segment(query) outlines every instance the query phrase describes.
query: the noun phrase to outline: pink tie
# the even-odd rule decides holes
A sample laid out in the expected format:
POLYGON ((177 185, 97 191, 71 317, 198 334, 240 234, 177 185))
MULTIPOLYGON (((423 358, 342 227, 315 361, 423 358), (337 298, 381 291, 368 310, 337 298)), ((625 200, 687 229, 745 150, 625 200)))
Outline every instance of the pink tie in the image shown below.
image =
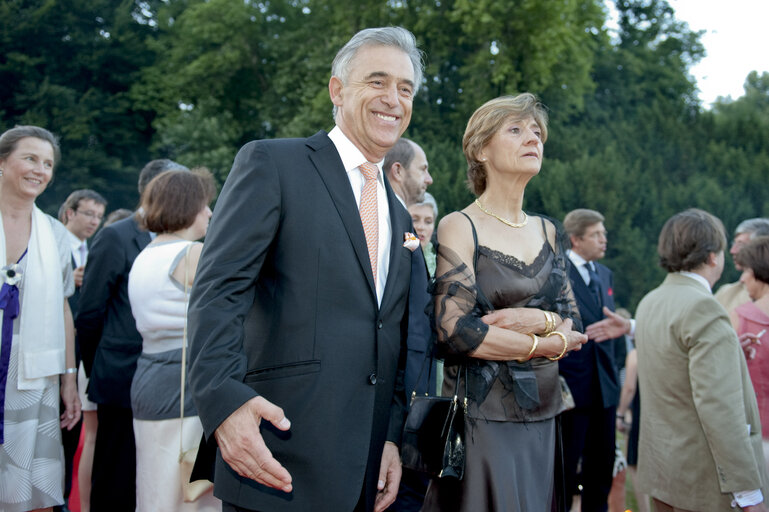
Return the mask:
POLYGON ((364 229, 375 286, 377 281, 378 235, 377 179, 378 173, 379 172, 377 166, 368 162, 358 166, 365 180, 364 186, 362 190, 359 209, 362 223, 364 229))

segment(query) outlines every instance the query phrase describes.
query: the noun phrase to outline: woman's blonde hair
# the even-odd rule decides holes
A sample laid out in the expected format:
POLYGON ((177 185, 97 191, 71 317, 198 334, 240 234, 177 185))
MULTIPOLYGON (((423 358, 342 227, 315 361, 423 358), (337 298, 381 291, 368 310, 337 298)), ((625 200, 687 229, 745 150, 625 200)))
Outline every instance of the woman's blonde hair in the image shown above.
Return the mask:
POLYGON ((467 177, 470 190, 477 196, 483 193, 487 184, 487 175, 484 163, 479 160, 479 154, 505 122, 509 120, 518 120, 532 117, 541 129, 541 139, 543 143, 547 140, 547 113, 544 107, 532 93, 523 93, 516 96, 502 96, 487 102, 477 109, 469 119, 463 139, 463 150, 468 163, 467 177))

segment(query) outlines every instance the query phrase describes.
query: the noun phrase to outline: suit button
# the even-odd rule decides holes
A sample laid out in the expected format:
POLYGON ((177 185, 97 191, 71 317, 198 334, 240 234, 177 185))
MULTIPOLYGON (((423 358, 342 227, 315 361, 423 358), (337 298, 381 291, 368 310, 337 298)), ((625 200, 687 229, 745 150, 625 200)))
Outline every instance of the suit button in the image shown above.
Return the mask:
POLYGON ((382 329, 383 327, 383 322, 380 320, 377 325, 378 329, 382 329))
POLYGON ((369 376, 369 380, 370 384, 375 385, 377 382, 377 377, 375 373, 373 373, 369 376))

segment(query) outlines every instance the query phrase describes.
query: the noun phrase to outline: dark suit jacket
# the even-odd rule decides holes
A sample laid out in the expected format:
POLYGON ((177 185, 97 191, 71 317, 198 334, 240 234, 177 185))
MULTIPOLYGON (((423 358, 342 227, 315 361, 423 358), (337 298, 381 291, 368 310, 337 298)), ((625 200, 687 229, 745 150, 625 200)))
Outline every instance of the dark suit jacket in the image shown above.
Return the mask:
MULTIPOLYGON (((576 407, 587 407, 593 405, 605 408, 615 406, 619 403, 620 387, 618 373, 617 353, 624 352, 625 340, 624 336, 599 343, 589 340, 584 344, 581 350, 570 352, 568 356, 559 362, 559 371, 565 378, 574 398, 576 407), (594 378, 597 382, 600 392, 596 392, 594 378)), ((569 274, 574 295, 577 302, 583 325, 586 327, 604 318, 601 306, 596 303, 589 289, 576 268, 569 259, 569 274)), ((614 311, 612 272, 602 264, 594 262, 601 284, 603 305, 614 311)))
POLYGON ((425 311, 432 298, 428 290, 428 272, 421 247, 414 251, 412 256, 411 279, 409 294, 409 316, 407 345, 408 349, 407 362, 405 372, 405 390, 409 401, 413 390, 418 394, 435 394, 436 389, 436 371, 434 359, 429 360, 431 368, 426 366, 426 359, 429 355, 428 351, 431 347, 431 339, 432 331, 430 318, 425 311))
POLYGON ((190 387, 207 437, 244 402, 260 394, 283 409, 292 426, 288 433, 279 432, 262 422, 262 435, 273 456, 292 473, 294 491, 288 495, 240 477, 216 454, 215 495, 230 503, 255 510, 328 511, 353 510, 364 488, 368 505, 372 508, 384 440, 400 441, 405 397, 402 383, 406 349, 407 304, 412 253, 402 245, 404 234, 412 223, 385 180, 393 232, 389 268, 382 304, 378 307, 364 233, 354 196, 337 150, 324 131, 309 138, 250 142, 240 150, 216 205, 191 295, 189 311, 190 387))
POLYGON ((132 314, 127 290, 128 274, 137 255, 150 241, 149 233, 140 229, 133 215, 100 230, 91 244, 79 302, 79 311, 75 319, 78 341, 86 373, 90 378, 88 396, 92 401, 130 408, 130 387, 142 346, 142 339, 136 328, 135 320, 132 314))

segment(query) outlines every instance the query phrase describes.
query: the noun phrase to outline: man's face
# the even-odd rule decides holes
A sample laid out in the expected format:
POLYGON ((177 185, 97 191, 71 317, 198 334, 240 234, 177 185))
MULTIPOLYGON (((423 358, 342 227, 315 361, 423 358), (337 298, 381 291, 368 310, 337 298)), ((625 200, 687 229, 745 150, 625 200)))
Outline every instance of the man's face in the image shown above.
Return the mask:
MULTIPOLYGON (((733 258, 738 254, 742 247, 743 247, 750 241, 751 233, 740 233, 735 236, 732 243, 731 247, 729 251, 733 258)), ((740 271, 744 269, 735 261, 734 262, 735 268, 740 271)))
POLYGON ((604 257, 607 245, 607 232, 602 222, 588 226, 583 235, 579 237, 575 236, 571 236, 572 250, 578 254, 587 261, 593 261, 598 260, 604 257))
POLYGON ((350 70, 347 83, 343 83, 340 77, 333 76, 329 83, 329 91, 332 101, 337 108, 336 123, 344 133, 364 155, 368 161, 377 162, 383 159, 385 155, 394 145, 408 126, 411 116, 414 91, 414 70, 410 59, 406 53, 396 47, 368 45, 360 48, 350 64, 350 70))
POLYGON ((403 184, 406 196, 404 199, 407 205, 423 202, 427 187, 434 182, 428 171, 428 163, 424 152, 421 147, 414 144, 414 155, 409 166, 404 169, 404 179, 403 184))
POLYGON ((81 240, 85 240, 91 237, 97 230, 102 220, 105 210, 105 206, 90 199, 80 200, 77 210, 67 209, 67 229, 81 240))

